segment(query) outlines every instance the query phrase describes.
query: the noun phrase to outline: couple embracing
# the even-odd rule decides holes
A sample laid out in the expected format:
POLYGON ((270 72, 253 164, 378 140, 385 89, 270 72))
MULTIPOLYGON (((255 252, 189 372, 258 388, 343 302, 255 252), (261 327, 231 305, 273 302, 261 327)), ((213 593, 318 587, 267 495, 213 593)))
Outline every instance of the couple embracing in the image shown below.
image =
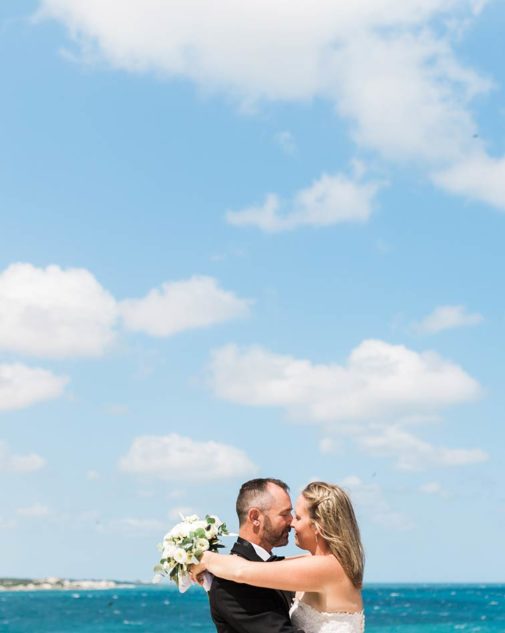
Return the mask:
POLYGON ((243 484, 238 495, 236 506, 240 526, 238 539, 228 556, 205 552, 200 563, 192 568, 192 575, 196 580, 206 570, 214 576, 209 595, 212 618, 219 633, 364 633, 364 618, 361 591, 363 576, 364 559, 359 530, 351 503, 346 493, 336 485, 318 482, 308 484, 297 499, 293 512, 288 486, 277 478, 253 479, 243 484), (272 555, 272 548, 287 545, 291 528, 295 533, 295 544, 309 554, 285 559, 272 555))

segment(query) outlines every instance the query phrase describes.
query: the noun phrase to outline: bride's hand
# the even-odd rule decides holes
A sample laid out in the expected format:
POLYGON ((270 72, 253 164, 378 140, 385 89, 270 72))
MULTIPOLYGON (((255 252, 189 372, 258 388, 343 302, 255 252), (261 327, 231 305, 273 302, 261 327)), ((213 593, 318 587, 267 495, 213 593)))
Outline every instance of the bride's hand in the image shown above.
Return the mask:
POLYGON ((201 584, 203 572, 207 569, 205 562, 206 554, 205 551, 199 563, 191 566, 189 570, 190 575, 193 581, 201 584))

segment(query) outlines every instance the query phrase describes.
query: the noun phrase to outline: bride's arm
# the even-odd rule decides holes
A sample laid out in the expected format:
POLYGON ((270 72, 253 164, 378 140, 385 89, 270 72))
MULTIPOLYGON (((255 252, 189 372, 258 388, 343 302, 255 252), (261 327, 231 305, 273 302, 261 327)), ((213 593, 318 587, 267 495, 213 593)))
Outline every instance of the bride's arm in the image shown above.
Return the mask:
POLYGON ((268 563, 248 561, 240 557, 221 555, 209 552, 205 552, 199 565, 193 570, 198 574, 206 569, 216 576, 239 583, 268 588, 291 591, 319 591, 330 582, 336 582, 343 574, 343 570, 334 556, 304 556, 268 563))

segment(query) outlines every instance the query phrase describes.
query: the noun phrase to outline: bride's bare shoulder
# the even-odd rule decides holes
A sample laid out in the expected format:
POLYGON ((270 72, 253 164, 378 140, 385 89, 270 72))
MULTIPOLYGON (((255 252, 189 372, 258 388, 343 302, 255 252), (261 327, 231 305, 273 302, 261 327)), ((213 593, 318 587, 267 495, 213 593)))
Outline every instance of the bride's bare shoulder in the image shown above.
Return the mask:
POLYGON ((342 566, 335 556, 331 554, 325 555, 313 555, 309 554, 296 557, 291 557, 285 560, 289 563, 293 570, 297 569, 304 570, 314 570, 314 572, 324 574, 322 575, 336 580, 346 575, 345 574, 342 566))

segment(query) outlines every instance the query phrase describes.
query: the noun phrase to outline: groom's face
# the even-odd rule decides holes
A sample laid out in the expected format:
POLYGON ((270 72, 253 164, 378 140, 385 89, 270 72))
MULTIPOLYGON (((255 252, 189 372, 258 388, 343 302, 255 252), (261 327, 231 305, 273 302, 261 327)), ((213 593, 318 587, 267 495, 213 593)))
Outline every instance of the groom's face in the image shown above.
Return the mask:
POLYGON ((262 541, 268 546, 267 549, 287 545, 289 538, 289 533, 291 528, 292 514, 292 507, 291 500, 287 492, 274 484, 269 484, 268 491, 271 496, 271 503, 266 510, 263 511, 263 528, 262 541))

